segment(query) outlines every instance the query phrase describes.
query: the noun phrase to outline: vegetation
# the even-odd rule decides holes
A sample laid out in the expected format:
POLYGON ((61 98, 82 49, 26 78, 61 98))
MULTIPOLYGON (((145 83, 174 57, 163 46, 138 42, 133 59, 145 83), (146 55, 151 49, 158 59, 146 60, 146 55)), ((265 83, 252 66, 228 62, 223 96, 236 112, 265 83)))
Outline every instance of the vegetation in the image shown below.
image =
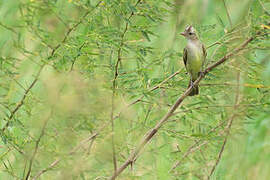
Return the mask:
POLYGON ((1 131, 0 154, 1 164, 0 179, 83 179, 146 179, 228 179, 232 180, 251 179, 267 179, 270 175, 270 150, 269 145, 270 125, 270 2, 266 0, 242 0, 237 1, 215 0, 90 0, 9 0, 0 2, 0 103, 1 131), (207 60, 204 72, 196 82, 200 87, 200 95, 191 97, 187 96, 191 89, 187 88, 189 79, 182 60, 182 52, 186 41, 180 34, 187 24, 192 24, 197 31, 201 40, 207 48, 207 60))

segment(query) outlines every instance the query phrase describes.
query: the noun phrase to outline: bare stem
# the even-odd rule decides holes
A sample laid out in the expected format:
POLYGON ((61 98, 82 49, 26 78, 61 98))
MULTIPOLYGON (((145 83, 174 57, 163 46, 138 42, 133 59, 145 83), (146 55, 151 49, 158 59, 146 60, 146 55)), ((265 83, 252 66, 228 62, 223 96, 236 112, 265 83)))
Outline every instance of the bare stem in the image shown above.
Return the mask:
MULTIPOLYGON (((113 163, 114 169, 115 174, 117 170, 117 162, 115 149, 114 134, 114 118, 115 104, 116 86, 117 86, 116 83, 119 73, 119 65, 121 61, 122 57, 122 50, 124 43, 124 38, 126 33, 128 29, 129 24, 127 20, 125 27, 123 32, 121 36, 120 46, 119 47, 117 51, 117 61, 114 68, 114 76, 112 88, 112 92, 111 105, 112 103, 111 110, 111 121, 112 137, 111 139, 112 143, 113 163)), ((133 12, 129 15, 128 20, 129 20, 134 16, 134 12, 133 12)), ((135 5, 136 7, 141 0, 138 0, 136 4, 135 5)))
MULTIPOLYGON (((218 155, 218 157, 216 161, 214 166, 212 168, 210 173, 208 177, 208 180, 210 179, 210 178, 214 172, 220 161, 224 151, 225 147, 226 144, 228 139, 228 135, 229 135, 232 124, 236 114, 234 113, 229 120, 225 128, 226 135, 223 142, 221 149, 218 155)), ((237 83, 238 85, 236 89, 236 93, 235 100, 234 109, 237 109, 239 105, 239 94, 240 94, 239 92, 240 88, 239 83, 240 85, 240 73, 238 70, 237 75, 237 83)))
MULTIPOLYGON (((68 153, 68 155, 72 155, 77 151, 84 145, 90 141, 91 141, 91 144, 94 140, 99 134, 98 132, 95 133, 91 134, 89 137, 83 140, 75 147, 68 153)), ((40 176, 50 170, 58 164, 62 160, 59 158, 57 159, 51 163, 48 167, 41 170, 33 177, 33 180, 37 180, 40 176)), ((102 128, 103 129, 105 126, 102 127, 102 128)))
POLYGON ((30 160, 30 161, 27 173, 25 179, 26 180, 28 180, 30 176, 32 168, 33 162, 38 150, 40 142, 45 133, 45 129, 47 125, 50 118, 51 118, 52 112, 52 110, 50 114, 47 118, 46 118, 42 128, 41 131, 40 135, 37 140, 36 142, 34 151, 30 160))
POLYGON ((225 6, 227 16, 230 24, 230 28, 232 28, 232 23, 230 15, 227 7, 226 4, 225 0, 223 0, 224 8, 225 6))

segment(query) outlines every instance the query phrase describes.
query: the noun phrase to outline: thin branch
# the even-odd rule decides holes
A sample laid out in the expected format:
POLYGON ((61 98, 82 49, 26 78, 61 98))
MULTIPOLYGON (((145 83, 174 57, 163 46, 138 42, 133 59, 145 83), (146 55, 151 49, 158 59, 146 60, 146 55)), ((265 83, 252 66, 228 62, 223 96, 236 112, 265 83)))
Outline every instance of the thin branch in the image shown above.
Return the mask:
MULTIPOLYGON (((201 106, 189 109, 177 111, 173 113, 175 114, 172 115, 174 115, 185 112, 189 112, 191 111, 203 109, 214 108, 225 107, 223 108, 229 107, 233 108, 236 106, 234 105, 218 104, 216 105, 211 105, 205 106, 201 106)), ((266 104, 268 103, 261 103, 257 104, 239 104, 239 106, 261 106, 266 104)))
MULTIPOLYGON (((90 141, 92 142, 98 135, 100 133, 94 133, 92 134, 87 138, 83 140, 75 147, 68 153, 68 155, 72 155, 80 148, 85 144, 90 141)), ((37 173, 32 180, 37 180, 40 176, 54 167, 61 161, 61 159, 57 159, 51 163, 47 168, 43 169, 37 173)))
MULTIPOLYGON (((113 161, 114 171, 116 174, 117 166, 117 162, 115 149, 114 134, 114 118, 115 104, 116 86, 116 81, 118 77, 119 73, 119 65, 121 61, 122 57, 122 51, 124 43, 124 38, 128 29, 129 24, 129 20, 133 17, 134 13, 133 11, 129 16, 128 19, 128 21, 126 22, 124 30, 121 36, 121 39, 119 48, 117 52, 117 61, 114 68, 114 76, 112 86, 112 92, 111 105, 112 103, 111 110, 111 120, 112 138, 111 136, 112 145, 113 161)), ((135 3, 135 8, 141 1, 142 0, 138 0, 136 4, 135 3)))
POLYGON ((47 125, 50 118, 51 118, 52 112, 53 111, 51 111, 49 116, 46 118, 42 128, 41 131, 40 135, 36 142, 34 151, 30 160, 30 161, 27 173, 25 179, 26 180, 28 180, 30 176, 32 168, 33 162, 38 150, 40 142, 45 133, 45 129, 47 125))
POLYGON ((78 146, 77 146, 71 151, 70 151, 69 155, 72 155, 73 154, 80 148, 85 144, 93 139, 95 139, 97 137, 98 133, 97 132, 92 134, 89 136, 89 137, 82 141, 81 142, 78 146))
POLYGON ((270 16, 270 12, 266 9, 261 1, 262 0, 258 0, 265 13, 269 16, 270 16))
MULTIPOLYGON (((121 36, 121 40, 119 48, 117 52, 117 61, 115 66, 115 70, 114 81, 117 79, 118 75, 118 67, 122 58, 121 56, 122 52, 122 50, 124 43, 124 38, 126 33, 128 29, 130 19, 134 16, 134 12, 132 12, 128 18, 127 22, 126 22, 124 30, 121 36)), ((135 5, 135 7, 142 1, 140 0, 138 0, 135 5)))
POLYGON ((181 160, 177 161, 170 170, 169 172, 172 172, 176 167, 180 165, 183 160, 188 156, 194 152, 200 149, 202 149, 200 148, 208 143, 208 141, 203 141, 203 142, 198 145, 197 146, 198 142, 195 143, 191 146, 189 148, 186 152, 182 157, 181 160))
POLYGON ((49 166, 49 167, 46 168, 38 172, 38 174, 31 180, 36 180, 44 173, 51 169, 55 166, 60 162, 60 159, 55 160, 53 163, 52 162, 49 166))
MULTIPOLYGON (((76 152, 83 146, 90 141, 91 141, 90 144, 94 143, 93 142, 104 128, 108 126, 109 123, 105 123, 97 132, 93 133, 88 137, 80 142, 79 145, 78 145, 71 150, 71 151, 67 154, 71 156, 72 155, 76 152)), ((57 159, 51 163, 50 166, 38 172, 37 175, 34 176, 33 180, 34 180, 38 179, 41 175, 54 167, 61 161, 61 159, 57 159)))
POLYGON ((208 49, 218 44, 222 44, 223 43, 216 41, 218 42, 215 42, 212 44, 206 47, 208 48, 205 49, 208 49))
POLYGON ((14 33, 14 34, 18 35, 18 33, 12 28, 8 26, 3 24, 3 23, 0 22, 0 26, 14 33))
POLYGON ((34 80, 27 89, 24 94, 22 98, 17 105, 14 110, 13 110, 8 118, 8 121, 2 129, 2 133, 3 132, 9 127, 11 121, 15 114, 21 107, 23 105, 26 98, 30 91, 34 86, 35 85, 42 70, 45 65, 46 64, 42 65, 35 77, 34 80))
MULTIPOLYGON (((237 84, 230 83, 224 82, 226 83, 208 83, 200 84, 200 86, 238 86, 237 84)), ((252 88, 259 88, 257 89, 266 88, 270 88, 270 86, 266 86, 261 84, 250 84, 246 83, 239 86, 241 86, 252 88)))
POLYGON ((231 28, 233 27, 230 15, 229 14, 228 8, 227 8, 225 0, 223 0, 223 3, 226 10, 227 17, 229 21, 230 25, 230 29, 231 28))
MULTIPOLYGON (((218 157, 216 161, 214 166, 212 168, 210 173, 208 177, 208 180, 209 180, 212 175, 214 172, 221 159, 223 153, 225 148, 225 146, 227 142, 228 136, 230 132, 233 121, 235 117, 235 113, 234 113, 229 120, 225 128, 226 135, 223 142, 221 149, 218 155, 218 157)), ((238 87, 237 85, 236 91, 235 102, 234 109, 237 109, 239 105, 240 85, 239 87, 240 81, 240 73, 238 70, 237 77, 237 81, 238 87)))
MULTIPOLYGON (((15 173, 13 171, 13 169, 9 170, 11 169, 7 166, 9 165, 5 165, 7 164, 3 161, 2 162, 3 166, 7 169, 5 171, 9 174, 15 179, 21 180, 20 179, 16 174, 15 176, 15 173)), ((2 168, 2 173, 4 171, 2 168)), ((8 160, 9 164, 10 166, 10 163, 8 160)))
POLYGON ((134 163, 134 162, 137 158, 138 155, 149 141, 150 141, 166 121, 172 116, 174 112, 181 104, 184 100, 190 93, 191 92, 193 87, 199 84, 199 83, 205 76, 205 75, 218 66, 223 63, 230 58, 235 55, 246 47, 254 38, 252 37, 247 39, 244 43, 234 50, 226 55, 218 61, 212 65, 211 65, 204 71, 201 74, 195 82, 194 81, 194 86, 192 87, 187 88, 186 90, 178 99, 168 112, 156 125, 153 129, 146 133, 137 147, 133 151, 130 155, 128 159, 124 162, 110 178, 110 180, 113 180, 123 172, 129 165, 134 163))
MULTIPOLYGON (((46 62, 42 64, 35 77, 33 81, 27 89, 24 94, 22 98, 17 104, 17 105, 12 112, 8 118, 8 122, 6 124, 2 129, 2 133, 3 132, 9 127, 10 123, 10 122, 16 113, 22 106, 23 105, 26 98, 30 91, 35 85, 38 80, 39 77, 42 71, 47 64, 46 62)), ((58 49, 62 46, 61 45, 65 43, 67 39, 71 32, 72 32, 83 22, 84 18, 86 18, 89 14, 91 12, 90 10, 86 12, 82 17, 75 25, 68 29, 62 41, 54 48, 52 50, 50 54, 47 59, 49 59, 53 57, 58 49)), ((99 1, 95 7, 98 7, 99 5, 102 1, 99 1)))
MULTIPOLYGON (((181 69, 172 74, 157 85, 153 87, 149 90, 147 91, 150 92, 155 91, 157 89, 161 88, 162 85, 177 75, 181 72, 181 69)), ((119 117, 123 111, 127 108, 128 108, 133 105, 139 103, 137 102, 142 102, 142 100, 144 97, 144 95, 141 95, 139 98, 133 101, 120 110, 120 111, 117 116, 114 117, 114 119, 119 117)))
MULTIPOLYGON (((182 161, 192 153, 201 148, 197 148, 198 146, 202 147, 202 144, 205 145, 210 141, 204 141, 200 144, 199 144, 201 141, 202 140, 198 141, 191 145, 182 157, 180 161, 179 159, 177 162, 176 161, 170 170, 168 171, 171 172, 177 167, 181 164, 182 161)), ((209 131, 207 134, 208 137, 211 133, 216 132, 216 130, 224 125, 226 121, 223 121, 216 126, 210 130, 209 131)))
POLYGON ((70 73, 73 69, 74 65, 76 61, 81 55, 81 49, 85 46, 86 42, 82 43, 82 44, 78 49, 79 53, 75 56, 73 60, 70 68, 70 73))

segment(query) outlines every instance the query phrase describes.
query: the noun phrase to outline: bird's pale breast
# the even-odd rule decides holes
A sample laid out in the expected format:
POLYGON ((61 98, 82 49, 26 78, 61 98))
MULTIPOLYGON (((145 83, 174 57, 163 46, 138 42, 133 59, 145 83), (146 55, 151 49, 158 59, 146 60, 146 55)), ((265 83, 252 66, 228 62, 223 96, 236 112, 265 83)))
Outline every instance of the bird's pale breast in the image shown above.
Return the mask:
POLYGON ((196 80, 198 77, 199 72, 201 71, 204 59, 203 54, 202 45, 200 44, 188 43, 187 46, 187 68, 192 77, 193 80, 196 80))

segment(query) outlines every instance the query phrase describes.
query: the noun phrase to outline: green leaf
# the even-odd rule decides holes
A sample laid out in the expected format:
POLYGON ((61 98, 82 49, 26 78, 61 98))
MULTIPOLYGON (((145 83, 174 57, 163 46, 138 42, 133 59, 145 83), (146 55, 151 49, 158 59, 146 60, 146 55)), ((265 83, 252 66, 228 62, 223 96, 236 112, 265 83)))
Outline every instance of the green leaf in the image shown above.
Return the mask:
POLYGON ((150 42, 151 41, 149 37, 147 32, 145 31, 141 31, 143 36, 150 42))

